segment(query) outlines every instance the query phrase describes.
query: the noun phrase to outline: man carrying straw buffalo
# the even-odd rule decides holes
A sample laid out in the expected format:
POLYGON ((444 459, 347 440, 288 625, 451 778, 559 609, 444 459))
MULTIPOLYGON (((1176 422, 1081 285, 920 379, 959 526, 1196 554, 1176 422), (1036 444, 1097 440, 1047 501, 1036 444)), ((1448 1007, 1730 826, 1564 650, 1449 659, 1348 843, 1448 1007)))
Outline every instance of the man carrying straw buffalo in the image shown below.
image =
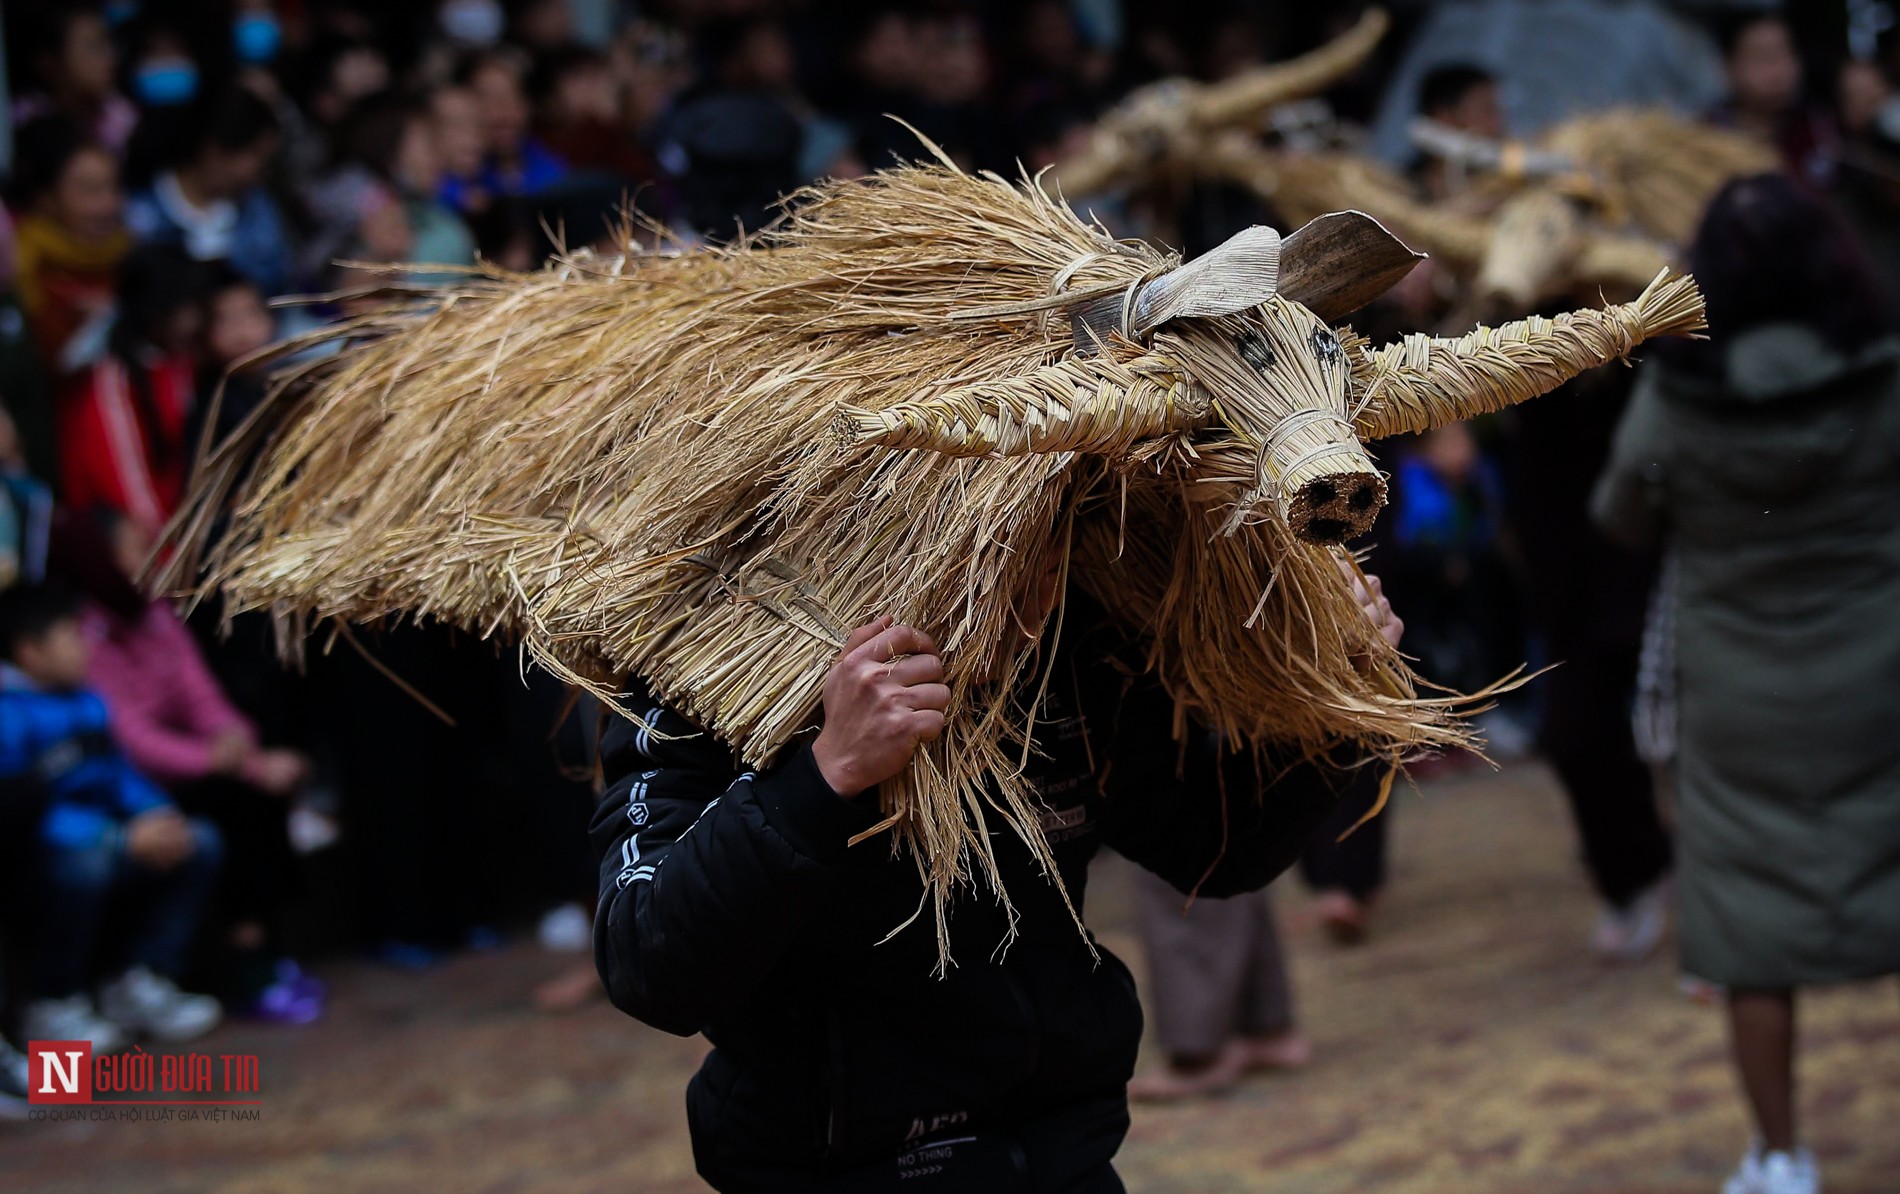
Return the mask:
MULTIPOLYGON (((1131 975, 1120 960, 1076 929, 1090 858, 1107 844, 1190 895, 1221 897, 1261 888, 1292 863, 1331 809, 1337 777, 1312 764, 1277 769, 1190 733, 1185 750, 1172 738, 1173 704, 1110 624, 1072 599, 1050 662, 1036 679, 1044 694, 1026 769, 1061 879, 1076 910, 1015 835, 991 830, 1014 916, 990 892, 966 886, 954 897, 947 922, 954 959, 940 975, 920 872, 881 835, 851 844, 880 821, 875 787, 904 770, 919 742, 938 736, 951 695, 935 642, 919 630, 884 618, 855 629, 825 678, 822 728, 769 771, 742 771, 729 749, 636 687, 630 701, 643 723, 616 722, 602 746, 609 784, 591 830, 603 857, 595 935, 598 966, 615 1005, 644 1022, 681 1035, 703 1032, 714 1045, 686 1095, 698 1170, 719 1191, 1120 1191, 1111 1161, 1130 1123, 1125 1088, 1134 1066, 1142 1019, 1131 975)), ((1376 583, 1354 591, 1381 638, 1395 647, 1402 628, 1376 583)), ((1018 606, 1021 623, 1039 633, 1056 600, 1054 571, 1018 606)))
POLYGON ((1034 184, 964 174, 947 161, 813 188, 769 235, 723 249, 572 259, 534 275, 483 274, 449 288, 409 294, 281 353, 346 340, 276 375, 261 413, 205 458, 158 583, 236 612, 268 609, 293 652, 316 621, 421 618, 520 641, 528 658, 626 715, 602 752, 616 781, 596 821, 606 892, 596 924, 600 968, 616 1003, 647 1022, 715 1042, 688 1100, 700 1168, 721 1189, 1111 1190, 1140 1018, 1128 972, 1088 939, 1079 915, 1088 858, 1105 842, 1186 892, 1215 897, 1262 886, 1296 857, 1333 802, 1318 762, 1393 771, 1421 753, 1476 744, 1462 714, 1489 694, 1420 694, 1383 603, 1342 545, 1372 525, 1386 492, 1366 444, 1517 404, 1656 337, 1702 326, 1694 282, 1663 271, 1632 303, 1373 347, 1341 321, 1404 276, 1419 256, 1362 213, 1325 214, 1289 235, 1252 227, 1191 262, 1111 238, 1034 184))

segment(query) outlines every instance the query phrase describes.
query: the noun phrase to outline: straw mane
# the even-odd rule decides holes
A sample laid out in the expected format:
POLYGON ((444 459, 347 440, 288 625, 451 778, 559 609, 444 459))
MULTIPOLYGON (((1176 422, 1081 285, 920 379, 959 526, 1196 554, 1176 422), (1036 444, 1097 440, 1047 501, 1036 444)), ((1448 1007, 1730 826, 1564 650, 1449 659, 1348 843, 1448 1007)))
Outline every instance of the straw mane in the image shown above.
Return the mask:
MULTIPOLYGON (((202 461, 197 488, 169 531, 174 553, 159 583, 194 600, 221 593, 226 611, 269 610, 292 651, 317 622, 428 618, 521 645, 536 663, 613 701, 629 672, 760 767, 816 723, 824 674, 850 627, 886 613, 925 629, 942 647, 953 695, 945 734, 881 791, 893 848, 914 858, 942 918, 958 885, 997 882, 988 826, 1017 832, 1054 873, 1032 794, 1018 773, 1032 712, 1020 699, 1039 656, 1014 614, 1015 599, 1053 559, 1136 635, 1179 705, 1234 742, 1274 740, 1313 756, 1344 743, 1387 763, 1469 739, 1445 700, 1416 700, 1412 672, 1368 627, 1338 570, 1345 552, 1301 542, 1276 520, 1225 525, 1239 480, 1252 475, 1258 451, 1217 429, 1125 440, 1115 452, 962 456, 849 442, 837 425, 846 408, 902 426, 904 405, 997 384, 1072 360, 1070 321, 1038 300, 1113 294, 1170 266, 1154 249, 1115 241, 1034 188, 934 167, 897 169, 804 192, 772 233, 735 247, 605 261, 576 258, 527 276, 487 270, 440 290, 404 294, 284 352, 338 342, 274 378, 267 404, 202 461)), ((1386 369, 1391 400, 1410 384, 1423 398, 1452 375, 1405 372, 1409 358, 1386 369)), ((1142 347, 1112 337, 1101 358, 1143 376, 1142 347)))

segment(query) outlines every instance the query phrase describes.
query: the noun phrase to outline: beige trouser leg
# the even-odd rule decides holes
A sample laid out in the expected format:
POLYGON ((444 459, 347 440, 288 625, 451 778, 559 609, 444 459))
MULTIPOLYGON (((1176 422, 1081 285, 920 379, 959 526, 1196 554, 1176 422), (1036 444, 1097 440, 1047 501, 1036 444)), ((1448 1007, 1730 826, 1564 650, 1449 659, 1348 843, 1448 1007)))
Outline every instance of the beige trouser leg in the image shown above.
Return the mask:
POLYGON ((1163 1050, 1173 1057, 1206 1057, 1237 1033, 1269 1034, 1292 1026, 1292 1002, 1285 961, 1266 890, 1228 899, 1197 899, 1183 912, 1186 898, 1160 878, 1143 871, 1137 885, 1139 923, 1148 958, 1153 1029, 1163 1050))

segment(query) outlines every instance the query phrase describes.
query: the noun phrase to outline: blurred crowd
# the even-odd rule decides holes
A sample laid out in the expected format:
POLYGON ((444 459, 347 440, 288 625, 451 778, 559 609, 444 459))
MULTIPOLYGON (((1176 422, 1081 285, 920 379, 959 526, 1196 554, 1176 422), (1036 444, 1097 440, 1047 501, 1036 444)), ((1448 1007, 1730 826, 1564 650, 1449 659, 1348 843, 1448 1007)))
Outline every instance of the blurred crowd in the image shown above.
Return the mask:
MULTIPOLYGON (((426 625, 309 639, 301 670, 281 669, 268 616, 178 612, 144 598, 135 581, 187 489, 196 452, 243 424, 265 394, 257 376, 226 371, 274 341, 344 318, 399 265, 430 279, 477 267, 530 271, 561 250, 614 253, 758 230, 799 185, 920 156, 920 133, 965 167, 1033 172, 1079 149, 1095 119, 1135 87, 1173 75, 1215 80, 1313 48, 1349 25, 1360 6, 1083 0, 815 3, 796 0, 218 0, 9 5, 3 30, 12 116, 0 226, 0 784, 0 1030, 38 1039, 181 1040, 209 1030, 225 1011, 297 1023, 321 1016, 326 993, 295 956, 347 946, 410 967, 529 924, 552 949, 586 947, 594 873, 584 847, 595 711, 486 648, 426 625)), ((1584 860, 1605 908, 1590 944, 1607 961, 1640 960, 1661 940, 1673 845, 1652 777, 1672 743, 1631 732, 1631 701, 1668 687, 1655 653, 1657 549, 1616 545, 1590 523, 1587 500, 1609 453, 1630 379, 1597 376, 1519 412, 1384 448, 1395 500, 1370 542, 1422 675, 1469 692, 1524 663, 1567 662, 1487 716, 1494 755, 1545 754, 1571 794, 1584 860)), ((1900 112, 1893 51, 1851 6, 1588 4, 1606 29, 1660 21, 1674 40, 1648 45, 1681 83, 1619 95, 1606 72, 1539 91, 1582 107, 1662 101, 1772 145, 1803 200, 1850 232, 1872 284, 1900 286, 1900 112)), ((1457 19, 1534 20, 1536 0, 1395 5, 1395 34, 1306 119, 1361 145, 1395 107, 1483 137, 1535 133, 1539 110, 1503 45, 1446 44, 1457 19)), ((1170 1068, 1137 1093, 1170 1098, 1219 1088, 1249 1068, 1305 1061, 1267 906, 1208 911, 1264 953, 1221 981, 1250 983, 1250 1002, 1231 1030, 1178 1014, 1170 1068)), ((1276 212, 1232 185, 1185 181, 1142 196, 1078 196, 1119 235, 1175 236, 1192 253, 1276 212)), ((1344 943, 1365 938, 1383 880, 1382 820, 1337 843, 1377 796, 1357 793, 1305 863, 1315 914, 1344 943)), ((1426 270, 1359 320, 1365 331, 1451 330, 1471 307, 1426 270)), ((1408 149, 1397 160, 1424 201, 1447 199, 1457 180, 1408 149)), ((543 995, 556 1004, 588 997, 584 973, 543 995)))

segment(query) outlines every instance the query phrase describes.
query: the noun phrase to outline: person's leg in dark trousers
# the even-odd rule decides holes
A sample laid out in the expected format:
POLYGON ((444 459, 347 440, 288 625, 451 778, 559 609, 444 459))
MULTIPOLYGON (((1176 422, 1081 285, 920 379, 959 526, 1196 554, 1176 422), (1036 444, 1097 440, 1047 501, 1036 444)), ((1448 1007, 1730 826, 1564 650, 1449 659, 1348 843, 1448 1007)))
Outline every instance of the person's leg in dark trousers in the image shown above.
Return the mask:
POLYGON ((1189 900, 1165 881, 1145 871, 1136 880, 1139 924, 1148 961, 1152 1027, 1168 1062, 1167 1069, 1136 1078, 1130 1087, 1131 1097, 1154 1100, 1178 1099, 1219 1092, 1253 1068, 1297 1066, 1309 1059, 1310 1049, 1294 1030, 1291 989, 1284 954, 1274 921, 1270 898, 1265 890, 1230 898, 1189 900))
POLYGON ((430 948, 459 945, 470 923, 468 885, 484 882, 474 859, 474 731, 469 729, 472 701, 485 697, 465 684, 455 650, 486 651, 484 644, 456 641, 444 628, 404 626, 377 635, 361 634, 361 648, 383 667, 375 667, 352 650, 335 652, 325 680, 333 686, 338 715, 346 841, 353 855, 364 935, 390 960, 398 965, 425 964, 434 958, 430 948), (457 726, 448 725, 388 676, 384 668, 457 721, 457 726))
MULTIPOLYGON (((537 933, 544 947, 584 953, 591 938, 596 878, 586 833, 594 802, 595 744, 601 709, 591 697, 577 696, 560 680, 539 668, 529 668, 524 678, 511 667, 502 682, 511 789, 501 797, 508 823, 530 834, 533 844, 531 886, 526 895, 532 911, 541 917, 537 933)), ((604 994, 591 957, 538 984, 532 994, 537 1007, 549 1012, 574 1011, 604 994)))
POLYGON ((1672 854, 1669 838, 1660 818, 1652 771, 1637 757, 1629 713, 1637 660, 1635 646, 1626 649, 1572 654, 1544 678, 1546 706, 1541 744, 1570 800, 1587 869, 1600 896, 1613 907, 1622 908, 1659 881, 1670 865, 1672 854))
POLYGON ((1365 939, 1371 903, 1385 883, 1387 822, 1394 812, 1390 804, 1368 820, 1366 816, 1375 806, 1384 776, 1380 769, 1369 767, 1356 772, 1329 819, 1307 847, 1301 858, 1302 876, 1315 894, 1315 910, 1328 933, 1341 944, 1353 944, 1365 939))
POLYGON ((128 939, 126 962, 127 968, 142 966, 173 981, 182 976, 194 938, 203 922, 226 858, 226 848, 220 831, 207 820, 190 819, 194 849, 186 859, 164 872, 153 871, 120 857, 127 883, 135 892, 132 932, 128 939))
POLYGON ((221 867, 224 853, 221 835, 208 821, 191 820, 194 848, 190 856, 166 871, 154 871, 129 860, 117 835, 83 847, 47 847, 42 873, 48 915, 42 922, 36 954, 34 990, 41 998, 62 998, 84 989, 95 964, 100 931, 114 891, 123 886, 134 888, 129 904, 132 920, 123 968, 142 966, 172 980, 181 975, 221 867))
POLYGON ((1251 948, 1250 935, 1258 923, 1247 898, 1189 900, 1164 880, 1144 870, 1137 880, 1139 923, 1148 963, 1152 1009, 1151 1026, 1163 1051, 1179 1069, 1206 1067, 1236 1033, 1251 948))
POLYGON ((1338 889, 1364 902, 1369 900, 1382 889, 1386 876, 1386 843, 1388 819, 1394 814, 1391 803, 1372 818, 1363 820, 1375 805, 1383 775, 1376 768, 1366 768, 1357 773, 1342 795, 1331 817, 1309 844, 1301 859, 1302 876, 1314 890, 1338 889))
POLYGON ((217 828, 203 819, 191 818, 186 822, 191 841, 191 851, 178 863, 156 870, 119 853, 117 884, 123 886, 131 924, 123 970, 99 989, 98 1012, 124 1031, 168 1043, 193 1039, 214 1027, 222 1017, 222 1006, 214 996, 187 993, 179 986, 193 942, 199 932, 222 867, 224 848, 217 828))
POLYGON ((596 868, 586 835, 593 808, 594 757, 581 707, 597 711, 596 703, 574 701, 566 684, 539 668, 530 668, 522 678, 510 664, 499 681, 504 697, 510 793, 516 806, 508 820, 525 827, 534 845, 534 890, 529 893, 540 912, 564 903, 580 902, 591 915, 597 881, 596 868))
POLYGON ((41 893, 45 910, 36 929, 31 985, 35 998, 62 999, 86 988, 106 911, 120 869, 119 846, 111 836, 87 846, 58 846, 48 843, 41 854, 41 893))
POLYGON ((1254 923, 1247 939, 1247 951, 1237 1009, 1236 1027, 1249 1069, 1277 1069, 1303 1067, 1311 1058, 1311 1046, 1297 1028, 1294 996, 1286 952, 1278 930, 1270 889, 1247 895, 1254 923))
POLYGON ((203 950, 212 985, 226 1001, 241 1006, 251 1005, 274 980, 280 955, 284 911, 297 890, 298 864, 287 833, 288 803, 229 778, 215 777, 176 791, 175 798, 182 809, 217 826, 225 841, 225 862, 203 950))
POLYGON ((1591 881, 1608 905, 1618 909, 1655 885, 1669 866, 1672 850, 1656 804, 1653 777, 1635 753, 1630 717, 1643 624, 1655 571, 1653 559, 1609 545, 1588 520, 1589 497, 1628 395, 1629 371, 1595 371, 1514 412, 1512 494, 1508 504, 1524 561, 1529 607, 1553 669, 1534 683, 1544 703, 1540 742, 1570 801, 1591 881))

